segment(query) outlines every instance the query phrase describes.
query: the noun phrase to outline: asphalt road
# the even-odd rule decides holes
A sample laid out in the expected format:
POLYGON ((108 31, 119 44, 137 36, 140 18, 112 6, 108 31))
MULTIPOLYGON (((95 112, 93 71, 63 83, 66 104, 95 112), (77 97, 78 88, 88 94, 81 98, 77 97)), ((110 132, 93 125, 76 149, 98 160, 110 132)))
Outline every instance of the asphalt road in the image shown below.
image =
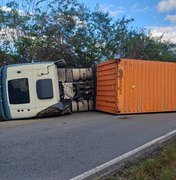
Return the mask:
POLYGON ((118 116, 96 112, 86 112, 84 113, 77 113, 70 115, 60 117, 43 119, 11 121, 5 122, 0 122, 0 179, 12 180, 41 180, 50 180, 64 180, 72 178, 85 172, 110 160, 144 144, 150 141, 175 129, 176 129, 176 113, 171 113, 118 116))

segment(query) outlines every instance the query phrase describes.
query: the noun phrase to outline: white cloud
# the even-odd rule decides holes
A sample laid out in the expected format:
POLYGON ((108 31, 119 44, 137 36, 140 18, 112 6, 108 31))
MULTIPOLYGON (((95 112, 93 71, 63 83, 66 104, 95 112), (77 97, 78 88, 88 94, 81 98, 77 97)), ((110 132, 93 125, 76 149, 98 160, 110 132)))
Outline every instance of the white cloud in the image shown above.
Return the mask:
POLYGON ((83 21, 78 18, 77 16, 74 16, 72 17, 75 22, 77 27, 83 28, 84 26, 84 28, 87 27, 87 22, 83 20, 83 21))
POLYGON ((159 37, 163 35, 163 40, 168 41, 174 43, 176 43, 176 26, 171 26, 169 27, 154 27, 150 28, 151 32, 151 35, 154 37, 159 37))
POLYGON ((12 37, 16 38, 17 36, 17 31, 14 29, 7 28, 5 29, 1 29, 0 32, 0 39, 3 40, 8 40, 10 41, 14 38, 12 37))
POLYGON ((2 49, 3 50, 7 50, 11 52, 15 52, 14 43, 14 39, 17 39, 17 31, 15 29, 11 29, 7 28, 5 29, 1 29, 0 32, 0 45, 2 49))
POLYGON ((0 6, 0 10, 7 12, 10 12, 12 9, 8 7, 4 6, 2 6, 1 8, 0 6))
MULTIPOLYGON (((6 6, 2 6, 1 8, 0 6, 0 10, 7 12, 13 11, 11 10, 13 9, 6 6)), ((19 15, 24 16, 25 16, 27 15, 28 14, 23 11, 24 10, 16 9, 19 14, 19 15)))
POLYGON ((176 0, 162 0, 158 3, 157 8, 157 10, 160 12, 166 12, 176 9, 176 0))
POLYGON ((172 23, 176 23, 176 15, 167 15, 165 19, 166 20, 170 21, 172 23))
POLYGON ((99 6, 100 10, 106 13, 108 12, 110 16, 114 17, 118 17, 116 16, 124 12, 124 7, 119 7, 115 8, 113 5, 109 5, 103 4, 99 6))
POLYGON ((150 10, 148 6, 142 7, 138 4, 140 3, 135 3, 131 8, 133 12, 140 12, 149 11, 150 10))

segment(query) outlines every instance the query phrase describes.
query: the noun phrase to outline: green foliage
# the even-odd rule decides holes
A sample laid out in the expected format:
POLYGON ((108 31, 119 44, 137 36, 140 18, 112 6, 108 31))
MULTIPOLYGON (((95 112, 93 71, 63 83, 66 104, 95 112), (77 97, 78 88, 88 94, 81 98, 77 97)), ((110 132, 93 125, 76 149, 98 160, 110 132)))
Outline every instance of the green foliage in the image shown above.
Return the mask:
POLYGON ((17 58, 18 60, 18 57, 14 55, 7 54, 4 52, 0 50, 0 66, 4 65, 6 63, 11 63, 9 64, 13 63, 17 63, 18 62, 17 58))
POLYGON ((107 13, 100 11, 98 6, 92 11, 83 4, 75 0, 53 0, 49 1, 41 0, 24 0, 18 1, 14 0, 6 4, 6 9, 0 8, 0 29, 4 31, 5 40, 0 44, 2 50, 8 53, 15 54, 26 59, 26 61, 37 60, 47 61, 54 60, 63 59, 67 62, 68 66, 81 67, 81 66, 88 67, 95 63, 110 59, 122 57, 128 58, 147 59, 170 61, 176 61, 175 47, 176 45, 171 43, 162 41, 162 37, 158 38, 152 38, 149 32, 143 30, 137 31, 128 27, 133 21, 133 19, 127 19, 124 17, 121 19, 115 20, 107 13))
POLYGON ((138 179, 164 179, 162 180, 169 179, 175 179, 176 177, 176 145, 172 145, 170 146, 169 146, 162 152, 160 156, 157 157, 152 159, 148 159, 143 162, 140 167, 137 167, 132 170, 132 177, 135 176, 137 180, 138 179))
POLYGON ((133 31, 131 31, 128 36, 128 37, 123 45, 124 45, 125 53, 125 57, 129 58, 142 59, 151 60, 176 61, 176 56, 175 52, 176 48, 176 44, 174 44, 167 42, 162 41, 162 36, 157 38, 152 37, 149 31, 147 34, 144 30, 139 31, 141 32, 133 31))
MULTIPOLYGON (((161 154, 156 157, 147 159, 142 162, 141 163, 141 164, 135 166, 130 169, 127 176, 117 177, 113 177, 114 179, 119 180, 128 180, 126 179, 133 180, 147 180, 151 179, 151 180, 155 179, 166 180, 172 180, 176 179, 176 146, 175 144, 171 144, 173 145, 170 145, 161 152, 161 154)), ((110 180, 112 178, 111 176, 110 180)))

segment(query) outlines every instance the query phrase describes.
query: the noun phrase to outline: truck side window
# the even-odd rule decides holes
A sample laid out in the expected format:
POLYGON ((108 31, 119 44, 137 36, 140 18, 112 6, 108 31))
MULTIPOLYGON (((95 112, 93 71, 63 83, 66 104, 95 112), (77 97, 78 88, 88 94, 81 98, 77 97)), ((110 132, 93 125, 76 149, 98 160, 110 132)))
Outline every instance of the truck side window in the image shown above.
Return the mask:
POLYGON ((8 91, 10 104, 23 104, 30 103, 29 90, 28 79, 26 78, 20 78, 22 79, 17 79, 9 80, 8 83, 8 91))
POLYGON ((49 99, 53 98, 53 89, 52 80, 50 79, 40 79, 42 80, 37 80, 36 86, 37 94, 38 98, 41 99, 49 99))

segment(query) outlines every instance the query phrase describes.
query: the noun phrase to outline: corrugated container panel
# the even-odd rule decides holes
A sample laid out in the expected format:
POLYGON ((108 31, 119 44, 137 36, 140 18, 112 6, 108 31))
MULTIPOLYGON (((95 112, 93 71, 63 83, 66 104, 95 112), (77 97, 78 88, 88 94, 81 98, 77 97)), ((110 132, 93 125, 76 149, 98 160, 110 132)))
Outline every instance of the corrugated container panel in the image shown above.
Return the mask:
POLYGON ((115 112, 116 110, 116 98, 117 100, 116 95, 117 95, 116 90, 117 82, 116 84, 117 77, 116 79, 117 73, 116 74, 117 68, 117 62, 115 61, 109 61, 98 65, 97 72, 97 84, 96 109, 107 112, 115 112))
POLYGON ((97 65, 97 86, 96 109, 98 110, 112 113, 117 114, 140 113, 153 112, 159 112, 176 111, 176 100, 175 96, 176 88, 176 63, 163 62, 157 61, 149 61, 129 59, 122 59, 118 61, 112 60, 97 65))

